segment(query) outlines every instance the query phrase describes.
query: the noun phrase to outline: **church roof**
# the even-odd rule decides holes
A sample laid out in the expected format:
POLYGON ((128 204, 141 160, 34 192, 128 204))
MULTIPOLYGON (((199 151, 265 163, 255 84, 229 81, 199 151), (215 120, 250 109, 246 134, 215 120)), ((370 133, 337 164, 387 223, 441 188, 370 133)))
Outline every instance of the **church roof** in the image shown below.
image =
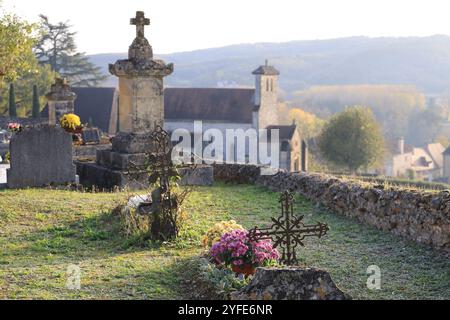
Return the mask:
POLYGON ((266 65, 262 66, 261 66, 252 73, 254 75, 280 75, 280 73, 277 69, 272 66, 266 65))
MULTIPOLYGON (((166 88, 164 93, 165 105, 165 119, 171 121, 189 121, 198 120, 229 123, 252 123, 253 120, 254 100, 255 89, 229 88, 166 88)), ((103 132, 108 132, 110 119, 114 97, 116 88, 73 87, 72 91, 78 95, 75 101, 75 112, 81 119, 82 123, 92 122, 94 126, 99 127, 103 132)), ((41 113, 42 117, 48 117, 48 106, 45 107, 41 113)))
MULTIPOLYGON (((288 140, 292 139, 296 129, 297 129, 297 127, 294 123, 293 125, 275 125, 267 127, 267 130, 278 129, 279 131, 279 136, 280 140, 288 140)), ((270 130, 269 133, 270 135, 270 130)))
POLYGON ((166 88, 164 93, 165 115, 165 120, 179 120, 183 121, 188 120, 196 120, 241 123, 252 123, 253 115, 255 89, 229 88, 166 88))

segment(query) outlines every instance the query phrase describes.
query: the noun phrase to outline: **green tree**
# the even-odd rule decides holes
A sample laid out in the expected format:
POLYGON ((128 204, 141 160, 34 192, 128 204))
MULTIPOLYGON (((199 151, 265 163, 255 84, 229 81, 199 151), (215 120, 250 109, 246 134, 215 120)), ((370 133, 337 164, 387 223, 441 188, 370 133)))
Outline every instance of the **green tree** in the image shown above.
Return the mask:
POLYGON ((10 85, 9 92, 9 116, 12 117, 17 117, 17 108, 16 101, 14 84, 11 83, 10 85))
POLYGON ((76 33, 71 31, 71 26, 66 22, 61 22, 54 24, 49 21, 48 17, 44 15, 40 15, 41 23, 42 36, 35 49, 36 55, 41 64, 46 64, 50 66, 52 70, 64 77, 74 86, 95 86, 106 79, 100 68, 94 65, 84 53, 77 52, 77 48, 74 37, 76 33))
POLYGON ((34 55, 32 50, 37 40, 35 29, 35 25, 29 23, 12 14, 3 14, 0 18, 0 88, 4 81, 14 82, 20 75, 34 70, 36 66, 34 55))
POLYGON ((382 157, 384 153, 384 143, 382 134, 379 125, 376 121, 370 108, 356 106, 347 109, 331 118, 324 128, 318 139, 319 150, 325 159, 341 167, 347 167, 353 174, 361 167, 369 167, 376 164, 382 157))
POLYGON ((38 89, 37 85, 33 85, 33 90, 32 109, 32 117, 35 118, 39 118, 40 116, 40 105, 38 89))
MULTIPOLYGON (((18 116, 21 117, 32 116, 33 94, 32 86, 36 85, 38 89, 38 93, 40 105, 43 106, 46 102, 45 94, 49 92, 51 84, 54 83, 54 80, 57 74, 51 71, 50 66, 47 65, 39 66, 36 61, 37 67, 33 72, 29 72, 22 75, 14 82, 16 98, 16 102, 20 102, 20 108, 18 108, 18 116)), ((8 114, 8 99, 1 99, 1 97, 8 97, 8 87, 0 88, 0 115, 4 115, 8 114)))

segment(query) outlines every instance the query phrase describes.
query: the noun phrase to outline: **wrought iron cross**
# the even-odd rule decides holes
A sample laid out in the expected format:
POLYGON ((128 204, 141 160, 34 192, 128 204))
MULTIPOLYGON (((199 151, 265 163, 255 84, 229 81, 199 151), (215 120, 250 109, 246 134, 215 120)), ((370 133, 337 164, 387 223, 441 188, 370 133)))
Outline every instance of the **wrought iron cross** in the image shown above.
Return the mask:
POLYGON ((150 25, 150 19, 146 18, 145 19, 145 15, 143 11, 137 11, 136 13, 136 17, 131 19, 130 22, 131 25, 135 25, 136 27, 136 37, 140 38, 144 38, 144 30, 145 26, 150 25))
POLYGON ((277 218, 272 218, 273 225, 268 228, 260 228, 256 227, 249 231, 249 237, 251 241, 267 240, 268 239, 274 241, 274 248, 280 247, 282 250, 281 262, 287 265, 292 265, 299 264, 296 255, 296 250, 298 246, 305 246, 304 241, 305 238, 314 236, 320 238, 324 236, 329 230, 328 225, 319 222, 315 225, 304 225, 303 220, 304 216, 296 217, 293 212, 294 196, 290 191, 286 191, 281 196, 279 201, 281 205, 281 216, 277 218))

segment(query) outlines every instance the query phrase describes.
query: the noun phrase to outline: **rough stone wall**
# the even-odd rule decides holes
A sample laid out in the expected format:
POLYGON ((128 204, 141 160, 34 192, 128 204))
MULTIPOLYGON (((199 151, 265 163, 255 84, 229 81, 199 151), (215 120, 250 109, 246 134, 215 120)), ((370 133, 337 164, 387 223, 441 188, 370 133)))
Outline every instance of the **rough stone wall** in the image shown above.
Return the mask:
POLYGON ((419 190, 412 190, 397 188, 391 188, 385 189, 381 186, 362 185, 355 182, 350 182, 328 175, 305 173, 292 173, 280 172, 273 176, 260 176, 260 168, 252 166, 230 165, 216 165, 214 169, 215 179, 227 182, 254 184, 267 187, 274 191, 282 191, 290 189, 303 195, 310 200, 321 204, 335 212, 345 216, 355 218, 361 222, 417 242, 427 244, 450 251, 450 191, 446 190, 432 193, 419 190))

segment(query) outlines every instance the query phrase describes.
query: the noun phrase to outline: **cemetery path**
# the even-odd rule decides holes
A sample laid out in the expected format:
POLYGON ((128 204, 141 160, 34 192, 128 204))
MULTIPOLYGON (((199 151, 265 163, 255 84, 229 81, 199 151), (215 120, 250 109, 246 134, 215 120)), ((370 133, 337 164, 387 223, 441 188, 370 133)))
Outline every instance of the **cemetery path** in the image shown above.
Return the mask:
MULTIPOLYGON (((122 193, 86 193, 38 189, 0 191, 0 299, 175 299, 184 297, 183 277, 186 273, 184 261, 201 254, 203 250, 200 246, 201 237, 209 227, 217 221, 233 219, 249 228, 257 225, 262 226, 279 213, 277 194, 258 187, 225 185, 220 184, 213 187, 198 188, 191 194, 185 209, 189 214, 188 222, 176 243, 163 246, 148 245, 144 247, 135 245, 134 239, 124 239, 118 231, 118 220, 110 211, 130 194, 122 193), (67 272, 70 265, 79 265, 81 272, 81 290, 71 290, 66 287, 68 278, 67 272)), ((302 264, 327 269, 340 287, 357 299, 450 299, 450 261, 443 253, 424 246, 403 240, 395 236, 358 223, 354 220, 318 209, 303 198, 297 198, 297 211, 305 215, 307 222, 321 221, 329 224, 331 229, 327 237, 320 240, 308 238, 306 247, 299 250, 298 256, 302 264), (381 290, 371 291, 366 288, 367 268, 371 265, 378 265, 382 272, 381 290)))

